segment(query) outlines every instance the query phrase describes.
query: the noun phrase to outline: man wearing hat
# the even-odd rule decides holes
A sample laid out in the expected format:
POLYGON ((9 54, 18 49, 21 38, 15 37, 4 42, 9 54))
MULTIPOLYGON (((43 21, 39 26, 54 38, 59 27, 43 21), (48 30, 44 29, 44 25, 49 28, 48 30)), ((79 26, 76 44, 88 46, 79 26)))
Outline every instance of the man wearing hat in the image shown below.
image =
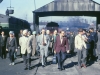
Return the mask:
POLYGON ((14 32, 12 31, 10 31, 9 34, 10 37, 7 38, 6 47, 6 49, 9 53, 10 62, 12 62, 8 65, 14 65, 14 57, 15 49, 17 52, 17 45, 16 38, 14 36, 14 32))
POLYGON ((20 47, 21 45, 21 52, 25 66, 24 70, 28 70, 27 69, 31 70, 31 49, 29 49, 29 47, 28 42, 29 44, 28 39, 28 30, 24 29, 26 30, 23 30, 23 35, 24 36, 20 37, 19 42, 20 47))
POLYGON ((40 48, 40 53, 41 57, 42 67, 45 67, 45 57, 47 57, 47 49, 46 51, 47 47, 47 39, 45 33, 45 29, 42 29, 41 34, 40 36, 39 34, 38 44, 40 48))

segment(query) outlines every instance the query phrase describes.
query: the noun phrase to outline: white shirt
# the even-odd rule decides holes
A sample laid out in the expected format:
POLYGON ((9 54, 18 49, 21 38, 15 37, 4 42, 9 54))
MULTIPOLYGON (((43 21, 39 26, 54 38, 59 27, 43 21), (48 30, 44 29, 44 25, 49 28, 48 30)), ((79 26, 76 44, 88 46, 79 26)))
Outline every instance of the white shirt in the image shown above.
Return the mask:
POLYGON ((63 37, 60 36, 60 39, 62 45, 63 37))
MULTIPOLYGON (((45 34, 44 36, 44 43, 48 44, 47 43, 47 40, 45 34)), ((43 35, 42 33, 42 37, 43 39, 43 35)))
POLYGON ((83 46, 85 48, 86 48, 86 44, 84 40, 84 37, 82 35, 78 34, 75 38, 75 48, 81 50, 83 46))

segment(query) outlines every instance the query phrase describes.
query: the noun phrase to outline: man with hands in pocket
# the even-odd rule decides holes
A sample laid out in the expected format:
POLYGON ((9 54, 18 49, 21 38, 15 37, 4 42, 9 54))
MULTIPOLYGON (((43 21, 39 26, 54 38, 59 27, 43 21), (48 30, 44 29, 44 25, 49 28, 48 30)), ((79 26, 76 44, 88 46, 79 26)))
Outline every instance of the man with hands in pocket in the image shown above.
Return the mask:
POLYGON ((14 36, 14 32, 12 31, 10 31, 9 34, 10 37, 7 38, 6 47, 6 51, 10 52, 9 53, 10 64, 8 65, 14 65, 15 64, 14 61, 14 54, 16 50, 17 52, 17 45, 16 38, 14 36))

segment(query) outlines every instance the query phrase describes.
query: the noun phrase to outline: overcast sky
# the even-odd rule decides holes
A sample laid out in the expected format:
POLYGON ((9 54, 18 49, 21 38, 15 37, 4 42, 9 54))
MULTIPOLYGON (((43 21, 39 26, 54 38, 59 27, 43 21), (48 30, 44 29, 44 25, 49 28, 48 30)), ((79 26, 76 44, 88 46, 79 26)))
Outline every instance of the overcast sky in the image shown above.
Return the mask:
MULTIPOLYGON (((14 14, 11 16, 13 16, 24 19, 28 20, 29 22, 33 22, 33 16, 32 11, 35 10, 34 5, 34 0, 11 0, 11 6, 14 7, 14 14)), ((8 6, 9 8, 10 4, 10 0, 3 0, 3 1, 0 5, 0 14, 5 14, 5 12, 8 6)), ((47 4, 53 1, 54 0, 35 0, 36 2, 36 8, 39 8, 45 5, 46 4, 47 4)), ((96 2, 100 3, 100 0, 93 0, 96 2)), ((52 18, 52 17, 51 16, 51 18, 52 18)))

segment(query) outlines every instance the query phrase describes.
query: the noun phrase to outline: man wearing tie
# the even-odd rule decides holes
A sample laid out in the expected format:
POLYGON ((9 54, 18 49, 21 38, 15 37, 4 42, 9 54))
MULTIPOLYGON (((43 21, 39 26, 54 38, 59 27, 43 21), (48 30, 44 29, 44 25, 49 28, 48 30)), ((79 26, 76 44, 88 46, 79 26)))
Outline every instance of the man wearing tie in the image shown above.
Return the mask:
POLYGON ((39 34, 39 42, 38 43, 40 47, 40 53, 41 57, 42 67, 46 67, 44 66, 45 64, 45 60, 48 54, 47 47, 47 41, 45 33, 45 29, 42 29, 41 34, 40 36, 39 34))
POLYGON ((65 34, 65 32, 63 30, 61 31, 59 36, 57 36, 55 43, 54 49, 55 51, 53 52, 57 54, 58 64, 58 69, 61 70, 59 71, 64 70, 64 62, 66 58, 66 51, 69 52, 69 49, 68 40, 65 36, 64 38, 65 34))

